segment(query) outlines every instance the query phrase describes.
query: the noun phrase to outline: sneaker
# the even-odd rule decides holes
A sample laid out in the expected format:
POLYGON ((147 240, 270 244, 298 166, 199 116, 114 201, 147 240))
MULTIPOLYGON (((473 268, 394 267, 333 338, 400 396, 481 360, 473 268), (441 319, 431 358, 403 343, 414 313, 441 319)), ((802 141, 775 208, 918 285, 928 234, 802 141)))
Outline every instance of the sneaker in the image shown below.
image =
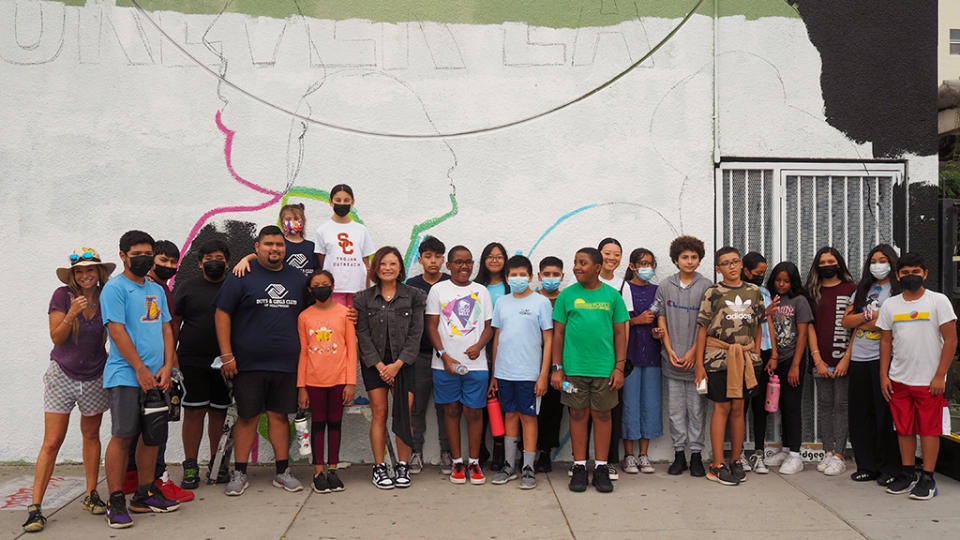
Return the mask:
POLYGON ((770 471, 765 464, 762 450, 758 450, 751 455, 748 461, 750 466, 756 474, 766 474, 770 471))
POLYGON ((478 462, 468 464, 470 483, 476 485, 481 485, 485 483, 486 479, 480 466, 478 462))
POLYGON ((825 475, 830 476, 837 476, 843 474, 846 470, 846 464, 844 459, 835 455, 832 463, 826 467, 823 471, 825 475))
POLYGON ((745 451, 743 449, 740 454, 739 460, 741 463, 745 472, 750 472, 752 469, 749 463, 749 461, 745 455, 745 451))
POLYGON ((667 471, 669 475, 680 475, 683 471, 687 470, 688 467, 684 451, 680 450, 681 451, 675 451, 675 457, 674 461, 670 466, 667 471))
POLYGON ((302 483, 292 475, 292 472, 289 466, 283 471, 283 473, 275 475, 273 482, 274 487, 281 488, 288 492, 300 492, 303 488, 302 483))
POLYGON ((527 466, 522 469, 521 474, 520 489, 534 489, 537 484, 535 472, 533 468, 527 466))
POLYGON ((410 457, 409 464, 409 470, 410 474, 420 474, 423 469, 423 465, 422 454, 419 452, 412 452, 410 457))
POLYGON ((394 483, 390 477, 387 468, 385 464, 381 463, 373 467, 372 476, 372 482, 377 488, 386 490, 395 488, 394 483))
POLYGON ((123 485, 122 490, 124 494, 131 494, 136 492, 139 488, 139 479, 137 470, 131 470, 126 472, 123 485))
POLYGON ((106 513, 106 504, 99 496, 96 490, 92 490, 82 501, 82 509, 89 512, 94 515, 101 515, 106 513))
POLYGON ((344 491, 345 487, 343 483, 339 478, 337 474, 337 469, 328 469, 326 472, 326 476, 327 484, 331 492, 337 492, 344 491))
POLYGON ((227 484, 230 480, 231 476, 228 464, 224 463, 220 468, 216 476, 216 480, 211 480, 212 476, 213 476, 212 471, 209 467, 206 475, 207 483, 210 484, 227 484))
POLYGON ((608 476, 610 480, 614 481, 619 480, 619 474, 615 465, 611 463, 607 463, 606 467, 608 472, 608 476))
POLYGON ((199 488, 200 478, 199 468, 196 459, 188 459, 183 462, 183 477, 179 488, 186 490, 193 490, 199 488))
POLYGON ((43 530, 46 520, 42 513, 40 505, 32 504, 28 508, 28 517, 26 521, 22 526, 25 532, 38 532, 43 530))
MULTIPOLYGON (((193 500, 195 496, 193 492, 182 489, 173 482, 167 479, 157 480, 156 485, 160 491, 167 499, 179 502, 188 502, 193 500)), ((166 472, 163 476, 166 477, 166 472)))
POLYGON ((178 501, 166 498, 155 482, 145 491, 139 490, 131 497, 129 505, 129 511, 136 513, 166 513, 176 511, 180 505, 178 501))
POLYGON ((550 450, 540 450, 536 459, 534 467, 535 472, 542 473, 547 473, 552 472, 552 463, 550 457, 550 450))
POLYGON ((825 453, 824 457, 820 461, 817 466, 817 471, 822 472, 830 465, 834 458, 833 453, 825 453))
POLYGON ((867 482, 877 480, 878 474, 874 472, 857 470, 849 476, 855 482, 867 482))
POLYGON ((452 469, 449 477, 451 482, 455 484, 462 484, 466 483, 465 468, 464 464, 461 462, 453 462, 452 465, 452 469))
POLYGON ((496 473, 492 479, 491 478, 491 483, 495 485, 501 485, 505 484, 510 481, 518 478, 516 471, 513 467, 507 465, 496 473))
POLYGON ((411 486, 410 473, 410 468, 408 464, 400 462, 396 465, 394 482, 395 487, 400 488, 407 488, 411 486))
POLYGON ((125 495, 120 491, 111 494, 105 517, 109 527, 118 529, 123 528, 127 528, 133 525, 132 519, 127 510, 125 495))
POLYGON ((700 452, 692 452, 690 460, 690 475, 693 477, 705 477, 707 473, 704 466, 700 452))
POLYGON ((706 476, 708 480, 720 483, 721 485, 734 486, 739 485, 739 481, 736 476, 732 473, 730 468, 721 463, 718 467, 714 467, 711 463, 709 467, 709 471, 706 476))
POLYGON ((599 466, 595 468, 592 481, 592 484, 598 492, 605 493, 612 492, 614 488, 609 473, 610 467, 599 466))
POLYGON ((452 457, 450 452, 446 451, 447 452, 441 452, 440 461, 440 474, 446 475, 450 475, 452 473, 453 467, 452 457))
POLYGON ((247 474, 233 469, 229 480, 225 487, 225 494, 229 496, 241 496, 249 486, 247 474))
POLYGON ((621 467, 625 473, 630 474, 635 474, 639 473, 638 462, 637 458, 631 454, 626 456, 621 463, 621 467))
POLYGON ((885 487, 889 486, 892 482, 896 480, 896 476, 889 474, 890 473, 881 472, 877 478, 876 481, 881 487, 885 487))
POLYGON ((312 488, 315 493, 322 494, 326 494, 331 492, 327 478, 326 474, 323 471, 314 475, 313 480, 313 484, 312 488))
POLYGON ((586 490, 588 483, 588 476, 586 468, 584 465, 578 465, 574 464, 571 468, 571 479, 569 483, 569 489, 573 492, 583 492, 586 490))
POLYGON ((651 474, 655 472, 655 469, 650 461, 649 457, 646 455, 639 455, 639 466, 640 472, 647 474, 651 474))
POLYGON ((576 465, 575 464, 571 464, 571 465, 567 472, 568 473, 568 477, 572 477, 574 474, 576 465))
POLYGON ((899 475, 887 486, 886 491, 887 493, 896 495, 908 493, 913 489, 918 480, 917 476, 915 472, 907 472, 905 471, 899 475))
POLYGON ((934 478, 932 473, 922 472, 918 480, 910 492, 909 498, 916 500, 929 500, 936 496, 938 492, 934 478))
POLYGON ((738 460, 730 463, 730 470, 737 479, 741 483, 746 481, 746 471, 747 469, 743 461, 738 460))
POLYGON ((775 453, 768 457, 764 458, 764 462, 767 467, 780 466, 790 457, 790 451, 784 449, 775 453))
POLYGON ((800 473, 804 468, 804 464, 802 458, 799 456, 790 455, 783 461, 778 470, 779 474, 787 474, 785 475, 800 473))

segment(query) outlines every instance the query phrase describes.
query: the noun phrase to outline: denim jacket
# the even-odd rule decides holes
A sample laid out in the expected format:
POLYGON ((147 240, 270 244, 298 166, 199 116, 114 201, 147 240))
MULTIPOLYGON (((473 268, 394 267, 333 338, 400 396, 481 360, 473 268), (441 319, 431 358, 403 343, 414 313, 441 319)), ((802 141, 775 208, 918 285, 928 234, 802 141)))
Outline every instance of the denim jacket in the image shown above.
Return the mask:
POLYGON ((419 354, 421 335, 423 331, 426 296, 421 290, 398 282, 396 294, 392 301, 386 301, 381 292, 380 286, 376 285, 355 294, 353 298, 354 307, 357 311, 357 339, 359 346, 359 357, 362 364, 367 367, 371 367, 383 360, 387 335, 389 331, 390 352, 389 357, 401 360, 404 364, 411 365, 415 362, 419 354))

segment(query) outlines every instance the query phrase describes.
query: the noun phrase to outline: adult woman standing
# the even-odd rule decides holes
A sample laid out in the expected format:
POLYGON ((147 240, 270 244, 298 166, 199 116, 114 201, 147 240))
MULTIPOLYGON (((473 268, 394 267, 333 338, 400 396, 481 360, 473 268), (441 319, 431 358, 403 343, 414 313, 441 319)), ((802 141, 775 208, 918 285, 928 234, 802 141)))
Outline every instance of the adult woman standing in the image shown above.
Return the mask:
POLYGON ((107 508, 95 490, 98 478, 101 450, 99 432, 103 412, 108 409, 107 394, 103 387, 102 375, 107 356, 105 346, 106 336, 99 308, 100 291, 115 268, 115 264, 102 262, 98 253, 90 248, 79 248, 69 256, 70 266, 56 269, 57 277, 66 285, 55 290, 48 308, 50 333, 54 347, 51 353, 51 362, 44 376, 44 439, 36 464, 32 503, 28 509, 29 515, 23 527, 26 532, 42 531, 46 520, 41 511, 41 503, 52 474, 58 453, 66 434, 72 409, 76 406, 81 412, 82 451, 86 480, 86 496, 82 502, 83 509, 97 515, 104 514, 107 508))
POLYGON ((359 344, 362 377, 369 397, 372 413, 370 438, 375 464, 372 477, 373 484, 380 489, 405 488, 410 486, 408 462, 412 445, 411 412, 414 386, 412 365, 417 359, 423 327, 426 296, 419 289, 404 284, 405 274, 402 256, 396 247, 386 246, 376 251, 371 264, 371 280, 375 285, 354 295, 353 303, 357 313, 357 339, 359 344), (393 389, 393 430, 396 436, 398 459, 395 469, 396 478, 390 478, 383 458, 386 441, 387 389, 393 389))

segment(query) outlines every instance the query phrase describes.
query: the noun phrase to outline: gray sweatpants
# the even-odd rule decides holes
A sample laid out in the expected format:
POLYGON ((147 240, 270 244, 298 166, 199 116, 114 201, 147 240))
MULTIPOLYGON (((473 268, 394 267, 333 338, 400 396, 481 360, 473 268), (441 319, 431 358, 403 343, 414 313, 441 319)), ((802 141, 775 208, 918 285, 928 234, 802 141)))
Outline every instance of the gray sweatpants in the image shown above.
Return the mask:
POLYGON ((701 452, 705 446, 705 413, 707 405, 705 397, 697 393, 695 382, 679 380, 663 377, 667 382, 669 425, 674 451, 684 451, 689 442, 690 452, 701 452))
POLYGON ((848 376, 836 378, 814 378, 817 395, 817 413, 818 435, 825 452, 845 453, 848 434, 848 376))
MULTIPOLYGON (((413 436, 413 451, 423 454, 424 436, 426 429, 426 413, 429 407, 433 391, 433 375, 431 367, 432 351, 420 353, 414 366, 415 382, 413 407, 411 411, 413 436)), ((446 433, 443 406, 435 405, 438 429, 438 437, 441 452, 449 452, 450 448, 446 433)))

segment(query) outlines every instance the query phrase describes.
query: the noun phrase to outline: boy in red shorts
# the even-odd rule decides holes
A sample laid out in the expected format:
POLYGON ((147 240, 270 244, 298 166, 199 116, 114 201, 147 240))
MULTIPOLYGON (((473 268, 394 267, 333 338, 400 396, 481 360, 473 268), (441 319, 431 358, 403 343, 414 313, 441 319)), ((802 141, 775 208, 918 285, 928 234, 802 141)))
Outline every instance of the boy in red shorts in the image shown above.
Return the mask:
POLYGON ((923 282, 928 274, 924 261, 917 253, 906 253, 899 261, 897 276, 903 289, 902 294, 892 297, 881 306, 877 327, 882 330, 880 349, 880 369, 881 391, 890 404, 899 441, 903 471, 887 488, 887 493, 900 494, 910 492, 910 499, 929 500, 938 493, 933 475, 939 451, 939 437, 942 433, 943 408, 947 405, 944 396, 946 374, 957 347, 956 318, 952 305, 945 295, 924 289, 923 282), (916 435, 920 435, 923 470, 918 479, 915 471, 916 435))

